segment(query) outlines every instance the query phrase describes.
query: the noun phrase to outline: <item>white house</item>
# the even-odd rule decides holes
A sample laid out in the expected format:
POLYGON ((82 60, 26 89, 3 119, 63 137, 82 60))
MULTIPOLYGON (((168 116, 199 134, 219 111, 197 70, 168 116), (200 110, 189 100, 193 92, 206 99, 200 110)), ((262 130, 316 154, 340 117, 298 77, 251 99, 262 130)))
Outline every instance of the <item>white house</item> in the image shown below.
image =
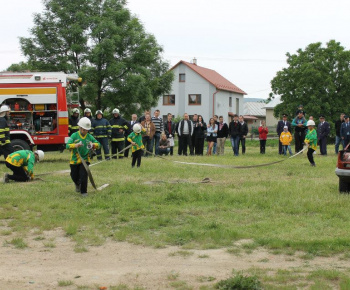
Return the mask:
POLYGON ((266 104, 264 108, 266 109, 266 125, 269 126, 277 126, 278 120, 278 119, 274 117, 273 112, 274 114, 274 109, 276 106, 277 105, 281 103, 281 101, 280 97, 276 97, 272 100, 267 104, 266 104))
POLYGON ((226 122, 230 121, 230 114, 243 114, 243 98, 246 93, 215 71, 210 69, 198 66, 194 58, 193 63, 181 61, 171 68, 175 76, 170 93, 159 98, 157 107, 152 108, 152 114, 155 109, 159 109, 165 121, 168 113, 172 114, 176 117, 187 113, 191 116, 195 114, 199 114, 203 116, 204 121, 208 122, 213 115, 223 116, 226 122))

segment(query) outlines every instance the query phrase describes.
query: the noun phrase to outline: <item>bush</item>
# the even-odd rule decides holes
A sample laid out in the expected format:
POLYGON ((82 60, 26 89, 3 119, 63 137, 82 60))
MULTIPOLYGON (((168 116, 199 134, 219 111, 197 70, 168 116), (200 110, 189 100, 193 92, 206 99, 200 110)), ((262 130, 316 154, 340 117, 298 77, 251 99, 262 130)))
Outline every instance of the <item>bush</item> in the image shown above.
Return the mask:
POLYGON ((244 276, 241 274, 239 274, 234 277, 232 277, 226 280, 222 280, 218 282, 215 286, 216 289, 225 290, 258 290, 263 289, 261 283, 257 278, 256 276, 244 276))

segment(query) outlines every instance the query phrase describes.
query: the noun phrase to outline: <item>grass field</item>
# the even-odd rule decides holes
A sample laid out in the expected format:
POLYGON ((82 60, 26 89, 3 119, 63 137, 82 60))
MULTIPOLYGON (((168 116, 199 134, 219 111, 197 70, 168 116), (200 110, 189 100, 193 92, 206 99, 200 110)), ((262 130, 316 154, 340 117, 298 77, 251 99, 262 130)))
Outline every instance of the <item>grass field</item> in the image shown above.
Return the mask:
MULTIPOLYGON (((83 199, 74 190, 74 186, 68 174, 46 175, 42 177, 43 181, 28 183, 13 183, 1 185, 0 204, 0 226, 7 226, 0 235, 15 235, 18 239, 11 242, 25 248, 25 238, 29 231, 34 230, 39 238, 42 231, 63 228, 66 234, 75 241, 77 252, 88 251, 89 246, 101 245, 108 239, 127 242, 160 248, 176 244, 184 249, 209 249, 225 247, 233 252, 242 250, 232 246, 236 240, 251 239, 252 243, 245 245, 245 250, 253 250, 262 246, 277 254, 282 253, 292 255, 297 251, 303 251, 308 258, 338 254, 350 257, 350 196, 338 193, 338 179, 334 172, 336 165, 336 156, 333 152, 334 146, 328 145, 328 157, 315 156, 316 168, 310 166, 305 153, 281 163, 269 166, 247 169, 234 169, 178 164, 171 161, 182 161, 231 165, 256 165, 286 158, 277 154, 276 141, 268 141, 265 155, 259 155, 258 141, 248 141, 247 153, 234 158, 231 148, 227 147, 224 156, 183 157, 179 156, 167 157, 168 161, 158 158, 143 158, 141 168, 131 168, 131 159, 115 160, 96 165, 90 169, 98 186, 107 183, 111 185, 101 191, 94 191, 89 184, 89 196, 83 199), (210 178, 211 183, 199 183, 205 178, 210 178)), ((45 162, 35 165, 36 174, 69 169, 69 152, 62 153, 47 153, 45 162)), ((0 164, 0 175, 7 171, 5 165, 0 164)), ((340 283, 350 283, 339 278, 340 283)))

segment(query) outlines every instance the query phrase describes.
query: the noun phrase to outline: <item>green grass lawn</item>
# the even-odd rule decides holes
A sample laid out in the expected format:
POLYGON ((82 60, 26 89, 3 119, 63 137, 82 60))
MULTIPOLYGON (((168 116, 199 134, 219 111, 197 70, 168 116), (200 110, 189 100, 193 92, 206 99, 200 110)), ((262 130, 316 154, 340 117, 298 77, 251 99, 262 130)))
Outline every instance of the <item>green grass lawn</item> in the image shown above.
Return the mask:
MULTIPOLYGON (((40 235, 41 231, 61 227, 77 244, 77 250, 85 249, 90 245, 100 245, 108 238, 118 241, 123 241, 157 247, 163 247, 167 245, 178 245, 184 248, 208 248, 231 247, 234 241, 241 239, 251 239, 255 241, 250 247, 262 246, 286 252, 301 250, 313 255, 326 255, 349 252, 350 242, 350 196, 338 193, 338 179, 334 172, 337 156, 333 153, 326 157, 315 155, 316 169, 310 166, 305 154, 275 165, 248 169, 232 169, 180 164, 173 163, 171 160, 232 165, 251 165, 272 162, 286 157, 278 156, 276 142, 272 141, 268 144, 266 155, 259 155, 258 141, 249 141, 246 156, 233 157, 231 148, 227 147, 224 156, 182 157, 177 156, 167 157, 168 161, 158 158, 143 158, 141 168, 131 168, 131 159, 115 160, 95 165, 91 170, 98 186, 108 182, 110 186, 101 191, 94 191, 89 184, 89 196, 83 199, 75 190, 69 174, 49 175, 43 176, 44 181, 37 181, 29 183, 13 183, 1 185, 0 204, 0 225, 10 227, 0 234, 16 233, 20 237, 25 237, 27 232, 33 229, 40 235), (213 183, 197 183, 205 178, 210 178, 213 183), (144 184, 150 181, 160 181, 154 184, 144 184)), ((62 153, 46 153, 46 161, 36 165, 34 170, 37 174, 60 170, 69 169, 69 152, 62 153)), ((0 166, 0 175, 7 171, 3 162, 0 166)), ((333 146, 329 146, 329 152, 333 152, 333 146)))

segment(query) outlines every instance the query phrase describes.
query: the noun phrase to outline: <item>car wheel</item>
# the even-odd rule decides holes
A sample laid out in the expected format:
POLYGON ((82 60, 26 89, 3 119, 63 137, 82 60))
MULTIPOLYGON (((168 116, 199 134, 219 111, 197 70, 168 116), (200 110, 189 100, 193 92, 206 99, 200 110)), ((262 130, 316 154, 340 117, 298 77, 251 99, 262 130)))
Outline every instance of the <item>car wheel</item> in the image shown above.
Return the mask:
POLYGON ((349 183, 344 181, 343 180, 339 178, 339 192, 349 192, 349 183))
POLYGON ((30 146, 29 145, 26 141, 19 139, 13 139, 11 142, 12 147, 13 145, 14 151, 25 150, 30 150, 30 146))

